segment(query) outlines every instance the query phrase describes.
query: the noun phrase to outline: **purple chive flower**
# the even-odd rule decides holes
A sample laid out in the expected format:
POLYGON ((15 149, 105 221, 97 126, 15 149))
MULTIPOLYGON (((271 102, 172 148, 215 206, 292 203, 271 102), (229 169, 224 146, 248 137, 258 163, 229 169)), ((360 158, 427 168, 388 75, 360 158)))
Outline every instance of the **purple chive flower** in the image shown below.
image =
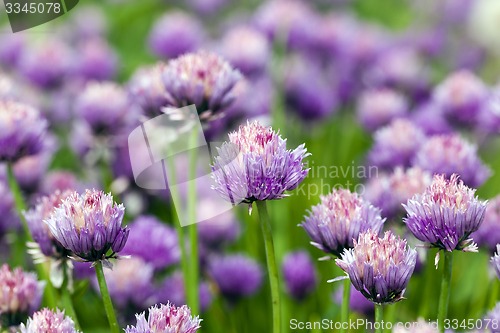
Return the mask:
POLYGON ((477 247, 469 237, 471 233, 477 230, 484 219, 486 208, 486 202, 481 201, 475 196, 475 190, 468 188, 459 178, 455 173, 447 180, 444 175, 435 175, 431 184, 424 193, 416 195, 403 205, 408 214, 404 221, 408 228, 416 238, 433 246, 446 251, 460 250, 472 252, 477 252, 477 247))
POLYGON ((128 90, 132 100, 141 107, 145 115, 153 117, 161 114, 161 108, 168 104, 168 100, 167 93, 162 80, 162 73, 166 65, 160 62, 155 65, 148 67, 144 67, 137 70, 131 79, 128 84, 128 90))
POLYGON ((26 79, 35 85, 43 89, 55 89, 60 87, 72 70, 74 56, 68 45, 57 39, 50 39, 42 42, 24 51, 17 64, 20 72, 26 79))
POLYGON ((209 263, 208 268, 209 275, 214 279, 222 295, 230 301, 236 301, 243 297, 246 297, 252 295, 257 292, 262 282, 263 273, 259 264, 252 259, 244 255, 236 254, 234 255, 228 255, 212 258, 209 263))
POLYGON ((264 117, 270 114, 270 111, 273 98, 273 85, 268 77, 263 77, 255 81, 241 80, 235 86, 235 94, 237 96, 233 104, 232 104, 225 110, 226 117, 222 119, 228 119, 237 124, 241 123, 249 119, 254 119, 258 117, 264 117))
POLYGON ((494 255, 491 259, 491 263, 496 273, 498 278, 500 279, 500 244, 497 244, 496 250, 496 254, 495 252, 494 255))
POLYGON ((15 161, 22 157, 37 154, 43 147, 43 138, 45 135, 47 127, 47 122, 34 107, 11 101, 0 101, 0 161, 15 161))
POLYGON ((444 116, 442 110, 440 106, 433 102, 426 102, 419 106, 411 113, 410 118, 416 126, 418 126, 428 135, 447 134, 453 132, 453 129, 444 116))
POLYGON ((166 225, 153 216, 140 216, 134 222, 129 225, 131 231, 126 244, 123 250, 123 254, 139 257, 151 265, 156 269, 166 268, 180 261, 180 251, 177 234, 173 228, 166 225))
POLYGON ((464 183, 472 187, 480 187, 490 175, 491 171, 488 167, 483 164, 477 154, 477 146, 466 141, 457 134, 433 136, 427 139, 415 155, 413 162, 413 166, 418 166, 434 174, 444 174, 449 177, 454 173, 459 174, 464 183))
POLYGON ((244 74, 249 76, 258 75, 265 71, 268 62, 270 58, 270 46, 268 41, 262 33, 253 28, 245 26, 241 26, 232 29, 225 35, 222 41, 221 50, 222 55, 233 65, 244 74))
MULTIPOLYGON (((240 233, 240 225, 233 212, 229 211, 212 218, 201 222, 197 224, 199 238, 201 243, 211 249, 219 249, 225 245, 232 243, 237 239, 240 233)), ((214 203, 210 200, 202 200, 198 205, 198 210, 206 213, 215 210, 214 203)))
POLYGON ((396 119, 388 125, 378 130, 374 134, 374 144, 369 153, 368 157, 370 164, 381 168, 392 169, 397 166, 409 167, 413 157, 425 140, 425 135, 421 129, 408 120, 404 119, 396 119))
POLYGON ((215 157, 212 176, 216 184, 214 188, 220 195, 228 201, 234 203, 246 202, 250 204, 254 201, 280 199, 286 196, 285 192, 295 189, 303 180, 307 176, 308 170, 304 168, 303 159, 309 155, 303 144, 293 150, 286 150, 286 142, 278 133, 273 131, 271 127, 265 127, 256 121, 239 127, 238 131, 229 134, 229 142, 225 142, 218 150, 219 156, 215 157))
POLYGON ((122 87, 115 83, 111 82, 91 82, 85 88, 75 102, 75 113, 83 119, 91 127, 93 134, 117 134, 125 127, 131 123, 137 115, 131 106, 126 92, 122 87))
POLYGON ((471 235, 475 242, 481 247, 488 249, 491 254, 496 250, 498 244, 500 244, 500 195, 490 200, 489 200, 486 208, 484 220, 478 230, 471 235))
POLYGON ((94 262, 102 260, 106 263, 108 258, 115 258, 117 253, 123 249, 127 240, 130 231, 127 227, 121 228, 122 221, 124 214, 124 207, 115 203, 111 194, 106 194, 101 191, 94 190, 86 190, 84 194, 80 195, 75 191, 62 201, 61 205, 55 209, 50 217, 45 220, 53 236, 68 250, 83 261, 94 262), (108 253, 111 249, 112 253, 108 253))
MULTIPOLYGON (((110 295, 115 305, 123 309, 128 306, 133 305, 142 308, 152 304, 146 304, 153 292, 153 277, 154 267, 137 257, 131 257, 119 261, 114 265, 112 270, 105 270, 104 272, 110 295)), ((93 280, 94 289, 99 290, 97 280, 93 280)))
POLYGON ((373 178, 366 184, 363 195, 367 200, 382 210, 382 216, 389 218, 394 218, 402 214, 404 211, 402 204, 405 203, 415 195, 424 192, 427 187, 432 183, 432 175, 428 172, 416 167, 405 169, 397 167, 391 174, 382 174, 378 177, 373 178))
POLYGON ((217 55, 206 51, 198 51, 200 52, 183 55, 176 59, 170 61, 163 71, 163 82, 167 91, 169 99, 169 106, 178 108, 194 104, 202 120, 209 120, 229 106, 234 100, 233 89, 235 85, 241 78, 241 74, 236 70, 232 68, 230 64, 217 55))
POLYGON ((490 95, 483 104, 480 113, 478 117, 478 124, 477 128, 481 131, 493 134, 500 134, 500 85, 499 85, 493 89, 490 95))
POLYGON ((442 109, 444 113, 450 121, 456 122, 465 125, 474 125, 481 109, 482 103, 488 98, 489 90, 483 82, 479 78, 469 71, 463 70, 450 74, 441 84, 437 86, 434 92, 433 99, 442 109))
POLYGON ((12 326, 19 325, 21 321, 24 321, 27 316, 37 309, 40 304, 45 283, 37 281, 36 274, 24 272, 21 268, 11 269, 6 263, 0 267, 0 322, 7 325, 7 327, 12 326))
POLYGON ((159 18, 154 25, 150 33, 149 40, 149 47, 155 54, 166 59, 175 58, 189 52, 196 51, 202 44, 204 37, 204 31, 202 26, 198 20, 188 14, 181 11, 174 11, 166 14, 159 18))
POLYGON ((12 68, 16 66, 26 47, 26 35, 21 34, 7 33, 0 33, 0 45, 2 45, 2 48, 0 48, 0 64, 7 68, 12 68))
POLYGON ((29 318, 26 324, 21 324, 20 329, 20 333, 80 333, 75 328, 75 324, 71 318, 67 316, 65 316, 64 311, 57 310, 53 311, 47 308, 45 308, 33 314, 32 318, 29 318))
POLYGON ((78 182, 77 177, 72 172, 60 170, 52 170, 46 174, 42 181, 40 188, 40 193, 44 195, 49 195, 57 191, 62 191, 79 188, 81 186, 78 182))
POLYGON ((78 55, 75 62, 77 63, 75 71, 78 76, 87 80, 99 80, 99 81, 112 79, 116 75, 118 64, 118 58, 115 52, 106 41, 100 38, 93 38, 81 42, 77 49, 78 55))
POLYGON ((357 107, 357 116, 359 121, 364 128, 370 131, 374 131, 379 128, 389 123, 395 118, 401 117, 405 116, 408 111, 408 104, 404 96, 393 90, 387 89, 379 89, 375 90, 369 90, 362 93, 358 100, 357 107))
POLYGON ((290 252, 284 257, 282 265, 283 275, 287 291, 294 298, 298 300, 304 299, 307 296, 313 291, 316 286, 316 273, 314 265, 308 253, 304 251, 290 252))
POLYGON ((354 247, 354 240, 358 237, 360 233, 371 229, 375 232, 379 232, 382 228, 385 220, 380 216, 380 210, 357 194, 345 189, 335 189, 332 193, 325 196, 320 196, 321 203, 312 207, 304 221, 300 226, 304 228, 307 233, 312 240, 311 244, 323 251, 339 257, 345 250, 354 247))
POLYGON ((360 234, 358 240, 354 242, 354 248, 346 250, 342 255, 341 259, 336 259, 336 263, 342 270, 346 272, 353 286, 359 291, 369 300, 375 303, 380 304, 397 302, 403 298, 406 287, 414 270, 416 263, 417 251, 408 247, 406 241, 397 237, 390 231, 386 232, 383 238, 378 238, 378 232, 368 231, 360 234))
POLYGON ((39 199, 35 207, 24 213, 25 218, 34 241, 38 244, 40 250, 44 256, 60 259, 65 258, 71 254, 52 234, 48 226, 44 221, 49 218, 56 208, 60 206, 62 202, 72 194, 70 190, 63 192, 58 191, 49 196, 46 196, 39 199))
MULTIPOLYGON (((186 303, 185 289, 184 284, 184 280, 182 272, 175 272, 165 279, 160 286, 155 292, 153 297, 156 302, 165 303, 169 302, 174 305, 180 306, 186 303)), ((210 290, 209 285, 205 282, 201 282, 199 286, 199 297, 201 310, 204 311, 208 309, 212 301, 212 294, 210 290)))
POLYGON ((198 316, 194 317, 191 314, 191 310, 186 306, 177 307, 168 303, 165 305, 162 304, 149 307, 147 320, 144 312, 136 315, 137 322, 136 326, 129 326, 125 329, 125 333, 143 333, 147 332, 170 333, 196 333, 200 327, 201 320, 198 316))

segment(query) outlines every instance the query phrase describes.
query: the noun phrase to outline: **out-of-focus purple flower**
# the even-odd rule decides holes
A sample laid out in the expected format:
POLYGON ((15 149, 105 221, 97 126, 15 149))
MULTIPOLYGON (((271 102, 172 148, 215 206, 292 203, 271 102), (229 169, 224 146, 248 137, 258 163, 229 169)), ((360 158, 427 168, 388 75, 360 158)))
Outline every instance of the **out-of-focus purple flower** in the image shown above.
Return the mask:
POLYGON ((332 88, 332 83, 324 74, 324 69, 320 68, 316 63, 305 58, 297 58, 289 63, 286 73, 285 84, 285 99, 288 106, 297 113, 303 120, 315 120, 324 118, 331 115, 336 111, 337 105, 337 100, 332 88))
POLYGON ((0 71, 0 100, 16 100, 17 91, 16 86, 14 83, 13 79, 8 75, 0 71))
POLYGON ((48 195, 57 191, 62 191, 74 189, 78 189, 82 186, 78 182, 77 177, 73 173, 69 171, 57 170, 52 170, 46 174, 42 181, 40 188, 41 194, 48 195))
POLYGON ((80 4, 78 7, 78 15, 74 15, 70 16, 71 22, 67 25, 72 29, 76 39, 81 40, 103 37, 107 31, 107 18, 102 8, 97 5, 89 4, 80 4))
POLYGON ((93 262, 115 258, 117 253, 123 250, 130 231, 128 227, 122 228, 121 226, 124 213, 124 207, 115 203, 111 194, 105 194, 104 192, 93 189, 94 190, 86 190, 84 194, 80 195, 76 192, 72 193, 63 200, 59 207, 55 208, 51 216, 45 220, 52 234, 61 244, 65 248, 84 261, 93 262))
POLYGON ((489 93, 488 89, 484 83, 479 78, 469 71, 463 70, 450 74, 441 84, 437 86, 434 92, 433 99, 442 109, 444 113, 451 121, 470 126, 475 124, 478 115, 481 109, 482 104, 487 97, 489 93))
MULTIPOLYGON (((169 302, 174 305, 178 306, 182 305, 186 303, 184 280, 182 272, 175 272, 165 279, 161 285, 155 292, 153 296, 156 302, 165 303, 169 302)), ((212 301, 212 294, 208 285, 206 282, 202 282, 199 286, 199 297, 201 309, 202 311, 206 311, 209 307, 212 301)))
POLYGON ((70 48, 59 39, 49 39, 33 46, 23 52, 21 57, 18 62, 17 65, 21 74, 32 83, 37 86, 44 89, 54 89, 60 87, 72 70, 74 57, 70 48))
POLYGON ((128 84, 128 90, 132 100, 142 108, 145 115, 153 117, 161 114, 161 108, 168 104, 168 100, 167 93, 162 80, 162 73, 166 65, 162 61, 152 66, 140 68, 135 72, 128 84))
MULTIPOLYGON (((235 241, 240 233, 240 226, 238 221, 232 211, 229 211, 197 224, 199 238, 202 243, 209 248, 214 249, 219 249, 225 245, 229 244, 235 241)), ((198 210, 206 213, 215 210, 214 203, 210 200, 202 200, 198 205, 198 210)))
POLYGON ((415 154, 425 140, 425 135, 421 129, 410 121, 405 119, 396 119, 388 125, 378 130, 374 134, 374 144, 369 153, 368 157, 370 164, 381 168, 392 169, 397 166, 407 167, 410 166, 415 154))
POLYGON ((408 111, 408 104, 404 96, 391 89, 377 89, 363 92, 358 99, 357 108, 357 116, 359 121, 364 128, 370 131, 374 131, 379 128, 391 122, 395 118, 402 117, 406 115, 408 111))
POLYGON ((427 187, 431 184, 432 179, 432 175, 428 172, 416 167, 405 169, 397 167, 391 174, 382 174, 378 177, 372 178, 365 187, 363 195, 366 199, 382 210, 382 217, 393 218, 404 212, 402 204, 405 203, 415 195, 419 193, 423 193, 427 187))
POLYGON ((46 121, 35 108, 24 104, 10 101, 0 101, 0 161, 16 161, 22 157, 36 154, 43 148, 43 137, 45 136, 47 125, 46 121))
POLYGON ((116 53, 108 44, 105 40, 98 38, 93 38, 81 42, 76 49, 77 53, 75 74, 79 77, 83 78, 86 80, 99 80, 99 81, 112 79, 116 75, 118 64, 118 58, 116 53))
POLYGON ((229 2, 228 0, 187 0, 187 4, 195 11, 201 15, 205 16, 206 15, 214 15, 225 7, 229 2))
POLYGON ((421 194, 416 195, 403 205, 407 212, 407 216, 404 220, 408 228, 416 238, 437 248, 448 251, 459 250, 477 252, 477 247, 469 236, 478 229, 484 219, 486 208, 486 202, 480 201, 475 195, 475 190, 469 188, 454 174, 448 179, 443 175, 435 175, 431 185, 421 194))
POLYGON ((254 81, 242 80, 237 83, 234 88, 236 97, 234 102, 225 110, 226 117, 222 120, 227 119, 239 125, 243 121, 249 120, 269 115, 273 98, 273 85, 269 78, 265 77, 254 81))
POLYGON ((22 55, 26 48, 26 36, 22 34, 17 34, 8 32, 10 33, 0 33, 0 45, 3 45, 0 49, 0 64, 5 66, 5 68, 14 68, 17 64, 22 55))
MULTIPOLYGON (((351 287, 350 292, 349 308, 356 312, 370 316, 374 313, 374 304, 365 298, 363 294, 357 290, 351 287)), ((342 304, 343 292, 343 286, 340 286, 334 294, 333 296, 334 300, 338 305, 342 304)))
POLYGON ((166 225, 153 216, 140 216, 134 222, 129 225, 131 231, 127 243, 123 249, 123 253, 139 257, 151 265, 156 269, 161 269, 172 265, 178 262, 180 258, 180 251, 177 234, 171 227, 166 225))
POLYGON ((105 82, 101 83, 95 82, 91 82, 86 87, 76 101, 74 110, 76 114, 86 121, 91 128, 94 134, 117 134, 132 122, 138 116, 131 105, 126 92, 122 87, 115 83, 111 82, 105 82))
POLYGON ((265 127, 256 121, 240 127, 237 131, 229 134, 229 142, 225 142, 218 150, 219 156, 215 157, 212 176, 215 182, 214 189, 226 200, 233 203, 245 202, 250 204, 254 201, 280 199, 285 196, 285 192, 296 188, 307 175, 308 169, 304 168, 303 159, 308 156, 304 144, 293 150, 286 150, 286 142, 278 133, 273 131, 271 127, 265 127))
POLYGON ((200 51, 196 53, 185 54, 176 59, 170 61, 163 71, 163 82, 167 91, 169 99, 169 106, 174 107, 182 107, 194 104, 201 119, 208 120, 227 108, 234 100, 233 89, 235 85, 241 78, 240 72, 232 68, 230 64, 217 55, 206 51, 200 51))
POLYGON ((406 287, 415 268, 417 254, 416 250, 408 247, 406 241, 397 237, 390 231, 386 232, 383 238, 378 238, 378 232, 367 231, 367 232, 360 234, 358 240, 354 242, 354 248, 345 251, 342 255, 341 259, 336 259, 337 265, 347 273, 354 287, 364 295, 369 300, 377 304, 381 304, 397 302, 403 298, 406 287))
POLYGON ((500 85, 499 85, 493 89, 490 95, 483 104, 478 118, 478 129, 483 132, 494 134, 500 133, 500 85))
POLYGON ((418 166, 434 174, 444 174, 449 177, 454 173, 460 176, 464 183, 472 187, 480 187, 490 175, 491 171, 487 166, 483 164, 477 154, 477 147, 461 138, 458 134, 450 134, 444 135, 433 136, 426 140, 417 152, 413 161, 413 166, 418 166))
POLYGON ((26 324, 22 323, 20 327, 20 332, 23 333, 80 333, 75 328, 75 324, 71 318, 67 316, 65 316, 64 312, 57 309, 53 311, 47 308, 46 308, 34 313, 31 318, 29 318, 26 324))
POLYGON ((42 197, 37 203, 35 207, 24 213, 25 218, 34 241, 38 244, 42 253, 46 256, 59 259, 64 258, 71 254, 51 233, 48 226, 44 221, 54 212, 55 208, 59 207, 63 200, 69 197, 72 192, 70 191, 60 192, 58 191, 49 196, 42 197))
POLYGON ((8 230, 14 227, 19 225, 19 219, 15 212, 14 205, 14 199, 6 181, 0 179, 0 217, 1 215, 0 224, 0 239, 3 234, 8 230))
POLYGON ((497 244, 496 249, 496 253, 494 253, 494 255, 491 259, 491 263, 496 273, 498 278, 500 279, 500 244, 497 244))
MULTIPOLYGON (((104 272, 110 295, 115 305, 123 309, 131 305, 142 308, 152 304, 146 304, 154 291, 153 288, 153 276, 154 268, 150 264, 145 262, 138 257, 131 257, 116 262, 112 270, 105 270, 104 272)), ((94 287, 98 290, 97 280, 93 280, 94 287)))
POLYGON ((304 299, 307 296, 313 291, 316 286, 316 270, 308 253, 304 251, 297 251, 289 253, 284 257, 282 265, 283 275, 287 291, 294 298, 298 300, 304 299))
POLYGON ((321 203, 312 207, 304 221, 300 226, 304 228, 307 233, 312 240, 311 244, 323 251, 339 257, 345 250, 354 247, 354 240, 358 238, 359 234, 368 230, 375 232, 381 231, 385 219, 381 219, 380 210, 357 194, 345 189, 335 189, 332 193, 325 196, 320 196, 321 203))
POLYGON ((257 291, 261 285, 263 273, 259 264, 252 259, 244 255, 238 254, 233 255, 228 255, 212 258, 209 263, 208 268, 209 275, 214 279, 222 295, 231 301, 236 301, 243 297, 249 296, 257 292, 257 291))
POLYGON ((268 62, 270 58, 270 46, 268 41, 262 33, 255 29, 247 26, 241 26, 229 30, 222 40, 221 51, 222 55, 233 65, 244 74, 249 76, 258 75, 265 71, 268 62))
POLYGON ((149 46, 155 54, 166 59, 175 58, 189 52, 195 52, 201 45, 204 38, 204 31, 199 21, 188 14, 181 11, 174 11, 166 14, 158 19, 152 28, 149 38, 149 46))
POLYGON ((446 134, 451 133, 453 129, 444 116, 440 106, 433 102, 427 102, 420 105, 410 114, 410 118, 414 124, 418 126, 428 135, 446 134))
POLYGON ((474 240, 479 246, 488 249, 492 253, 496 250, 497 244, 500 244, 500 196, 496 196, 496 197, 488 201, 488 203, 485 214, 484 220, 478 230, 471 235, 474 240))
POLYGON ((25 272, 20 268, 11 269, 6 263, 0 267, 0 321, 8 327, 18 325, 30 314, 37 309, 40 304, 45 283, 37 281, 36 274, 25 272))
MULTIPOLYGON (((494 322, 500 322, 500 302, 497 302, 494 308, 487 313, 484 318, 485 319, 489 322, 493 323, 494 322)), ((491 331, 487 330, 485 331, 487 332, 498 333, 499 331, 498 327, 495 329, 491 329, 491 331)), ((483 331, 473 332, 476 333, 485 332, 483 331)), ((485 324, 488 322, 482 322, 485 324)))

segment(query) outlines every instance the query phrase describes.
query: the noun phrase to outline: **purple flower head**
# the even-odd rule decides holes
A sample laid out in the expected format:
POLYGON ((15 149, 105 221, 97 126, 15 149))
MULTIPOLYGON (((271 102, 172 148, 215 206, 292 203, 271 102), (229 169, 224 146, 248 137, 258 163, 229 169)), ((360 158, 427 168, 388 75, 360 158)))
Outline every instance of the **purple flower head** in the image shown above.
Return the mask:
MULTIPOLYGON (((177 306, 180 306, 186 303, 184 280, 182 272, 175 272, 165 279, 161 285, 154 294, 154 298, 156 302, 165 303, 169 302, 170 303, 177 306)), ((199 298, 200 302, 201 310, 204 311, 208 309, 212 301, 212 294, 210 290, 209 286, 206 282, 202 282, 199 286, 199 298)))
POLYGON ((265 71, 268 62, 270 58, 270 46, 268 41, 262 33, 255 29, 245 26, 241 26, 232 29, 223 37, 221 48, 221 52, 227 60, 244 74, 249 76, 258 75, 265 71))
POLYGON ((418 126, 428 135, 447 134, 453 132, 453 129, 444 116, 441 107, 434 102, 426 102, 419 106, 411 113, 410 118, 414 124, 418 126))
POLYGON ((404 96, 393 90, 387 89, 377 89, 363 92, 358 99, 357 108, 357 116, 359 121, 364 128, 370 131, 374 131, 379 128, 389 123, 395 118, 401 117, 405 116, 408 111, 408 104, 404 96))
POLYGON ((209 263, 208 268, 209 275, 214 279, 222 295, 230 301, 236 301, 243 297, 250 296, 257 292, 261 285, 263 273, 259 264, 252 259, 244 255, 237 254, 233 255, 228 255, 212 258, 209 263))
POLYGON ((76 176, 72 172, 60 170, 54 170, 49 172, 48 172, 42 180, 41 186, 40 190, 41 194, 48 195, 57 191, 63 191, 72 189, 76 189, 80 187, 76 176))
POLYGON ((147 319, 145 313, 136 314, 137 323, 136 326, 129 326, 125 329, 125 333, 149 333, 153 332, 158 333, 196 333, 200 327, 201 320, 198 316, 194 317, 191 314, 191 310, 186 306, 177 307, 169 303, 165 305, 161 304, 150 307, 147 319))
POLYGON ((494 255, 491 259, 491 263, 496 273, 498 278, 500 279, 500 244, 497 244, 496 250, 496 254, 495 252, 494 255))
POLYGON ((285 97, 287 105, 297 113, 303 120, 316 120, 328 117, 336 111, 337 103, 336 97, 332 90, 332 82, 324 75, 324 70, 314 62, 305 58, 297 58, 293 61, 290 61, 287 70, 287 75, 285 79, 285 97))
POLYGON ((153 216, 139 216, 134 222, 129 225, 131 231, 122 253, 142 258, 145 261, 150 264, 156 269, 160 269, 168 267, 178 262, 180 258, 180 251, 177 234, 171 227, 163 223, 153 216))
POLYGON ((217 55, 206 51, 198 51, 200 52, 186 54, 170 61, 163 71, 163 82, 169 97, 169 106, 178 108, 194 104, 202 120, 209 120, 229 106, 234 100, 233 89, 235 85, 241 78, 240 72, 232 68, 230 64, 217 55))
POLYGON ((0 322, 7 324, 7 327, 17 325, 39 307, 44 287, 44 283, 38 281, 35 274, 24 272, 21 268, 11 269, 6 263, 0 267, 0 322))
POLYGON ((491 254, 496 250, 498 244, 500 244, 500 195, 488 201, 485 214, 484 220, 478 230, 472 234, 472 237, 477 244, 481 247, 488 249, 491 254))
POLYGON ((488 97, 489 91, 485 84, 479 78, 469 71, 463 70, 450 74, 441 84, 437 86, 434 92, 433 99, 442 109, 447 118, 451 121, 465 125, 474 125, 476 121, 483 102, 488 97))
POLYGON ((310 212, 301 225, 312 240, 311 244, 323 251, 334 255, 340 257, 344 250, 354 247, 354 240, 358 237, 360 233, 368 230, 372 230, 379 233, 383 226, 384 220, 380 214, 380 210, 364 199, 357 194, 345 189, 335 189, 332 193, 325 196, 320 196, 321 203, 312 207, 310 212))
POLYGON ((75 328, 75 324, 71 318, 67 316, 65 316, 64 311, 57 310, 53 311, 47 308, 45 308, 35 313, 28 320, 25 326, 24 322, 20 327, 20 332, 23 333, 80 333, 75 328))
POLYGON ((273 98, 273 94, 272 83, 268 77, 263 77, 255 81, 241 80, 235 86, 235 93, 237 96, 233 104, 228 107, 225 112, 226 116, 223 120, 228 119, 234 123, 239 124, 246 120, 269 115, 273 98))
POLYGON ((78 56, 76 59, 77 64, 75 71, 78 76, 86 80, 99 80, 99 81, 112 79, 116 75, 118 64, 118 58, 115 52, 106 41, 100 38, 94 38, 83 41, 77 48, 78 56))
POLYGON ((433 246, 447 251, 460 250, 473 252, 477 251, 477 247, 469 237, 472 232, 477 231, 485 216, 486 203, 475 198, 475 190, 469 188, 454 174, 448 179, 443 175, 435 175, 431 185, 421 194, 416 195, 403 205, 408 214, 404 221, 408 228, 416 238, 433 246))
POLYGON ((340 268, 346 272, 356 290, 360 291, 367 299, 375 303, 380 304, 397 302, 403 298, 406 287, 415 268, 417 253, 415 249, 410 249, 405 240, 395 236, 391 231, 387 231, 382 239, 378 237, 378 232, 369 231, 359 234, 359 239, 354 241, 354 248, 346 250, 342 255, 341 259, 336 259, 336 263, 340 268))
POLYGON ((71 15, 69 26, 73 31, 71 31, 75 36, 77 40, 85 40, 95 38, 104 37, 108 30, 106 16, 102 8, 97 5, 91 4, 80 4, 78 10, 80 15, 71 15))
POLYGON ((0 48, 0 64, 8 68, 12 68, 16 66, 26 47, 26 35, 21 34, 7 33, 0 33, 0 45, 2 45, 2 48, 0 48))
POLYGON ((284 257, 282 265, 283 275, 287 291, 294 298, 298 300, 304 299, 307 296, 313 291, 316 286, 316 273, 314 265, 308 253, 304 251, 290 252, 284 257))
POLYGON ((45 135, 47 127, 47 122, 36 109, 30 106, 16 102, 0 100, 0 161, 15 161, 22 157, 37 154, 43 147, 43 139, 45 135))
POLYGON ((410 121, 405 119, 395 119, 388 125, 378 130, 374 134, 374 144, 369 153, 368 157, 370 164, 387 169, 392 169, 397 166, 407 167, 411 165, 413 157, 425 140, 425 135, 421 129, 410 121))
POLYGON ((9 187, 6 181, 0 179, 0 216, 2 217, 0 220, 0 240, 3 235, 6 231, 19 226, 19 219, 15 211, 14 203, 14 199, 11 192, 9 187))
MULTIPOLYGON (((218 249, 225 245, 232 243, 237 239, 240 233, 240 225, 233 212, 232 211, 228 211, 213 218, 203 221, 197 225, 198 229, 199 238, 202 243, 209 248, 214 249, 218 249)), ((199 211, 207 212, 212 211, 215 209, 213 200, 202 200, 198 206, 199 211)))
MULTIPOLYGON (((349 308, 357 313, 364 314, 368 316, 372 315, 374 312, 374 304, 365 298, 363 294, 357 290, 351 287, 350 291, 349 308)), ((339 305, 341 305, 343 300, 343 286, 340 286, 336 291, 333 296, 335 302, 339 305)))
POLYGON ((73 193, 69 190, 64 192, 57 191, 51 195, 40 198, 35 207, 24 213, 25 218, 34 241, 38 244, 43 255, 55 258, 64 258, 71 254, 52 234, 48 226, 44 221, 51 216, 55 209, 60 206, 61 203, 73 193))
POLYGON ((174 11, 166 14, 159 18, 154 25, 150 33, 149 40, 149 47, 155 54, 166 59, 175 58, 189 52, 196 51, 201 45, 204 39, 204 31, 202 26, 198 20, 186 13, 179 11, 174 11))
POLYGON ((480 131, 484 131, 488 133, 495 134, 500 134, 500 85, 499 85, 493 89, 490 95, 483 104, 479 117, 477 126, 480 131))
MULTIPOLYGON (((146 303, 153 292, 153 277, 154 267, 137 257, 131 257, 119 261, 114 265, 112 270, 105 270, 104 272, 110 295, 115 305, 123 309, 128 306, 133 305, 139 308, 143 308, 148 305, 152 305, 146 303)), ((97 280, 93 280, 94 288, 98 290, 97 280)))
POLYGON ((242 202, 249 203, 258 200, 265 200, 280 199, 286 196, 285 192, 295 189, 303 180, 307 176, 308 170, 304 168, 303 159, 309 155, 303 144, 293 150, 286 150, 286 142, 278 133, 273 131, 271 127, 265 127, 256 121, 239 127, 238 131, 229 134, 229 142, 225 142, 218 150, 219 156, 215 157, 212 176, 215 182, 214 189, 229 202, 236 203, 242 202))
POLYGON ((163 84, 162 77, 162 73, 166 65, 160 62, 155 65, 148 67, 144 67, 137 70, 131 79, 128 84, 128 91, 133 101, 140 106, 146 115, 153 117, 161 114, 161 108, 168 104, 168 100, 167 93, 163 84))
POLYGON ((459 174, 464 183, 472 187, 480 187, 490 175, 491 171, 488 167, 483 164, 477 154, 477 147, 461 138, 458 134, 450 134, 444 135, 433 136, 427 139, 417 152, 413 161, 413 165, 417 166, 434 174, 444 174, 449 177, 454 173, 459 174))
POLYGON ((382 174, 378 177, 371 179, 365 187, 363 195, 366 199, 382 210, 382 216, 389 218, 393 218, 401 215, 404 211, 402 204, 405 203, 415 195, 424 192, 427 187, 432 183, 432 175, 428 172, 416 167, 405 169, 397 167, 391 174, 382 174))
POLYGON ((75 102, 75 113, 84 120, 91 127, 93 134, 117 134, 125 127, 130 124, 133 119, 137 116, 130 104, 127 93, 122 87, 115 83, 111 82, 91 82, 85 88, 75 102))
POLYGON ((55 89, 60 87, 72 70, 74 56, 68 45, 64 44, 60 39, 50 39, 42 42, 24 51, 17 64, 20 72, 26 79, 35 85, 43 89, 55 89))
POLYGON ((87 190, 81 195, 76 192, 74 192, 64 199, 59 207, 55 208, 51 216, 45 220, 52 234, 61 244, 65 248, 84 261, 93 262, 115 258, 117 253, 121 251, 125 245, 129 234, 129 229, 121 227, 122 221, 124 214, 124 207, 115 203, 111 194, 105 194, 104 192, 93 189, 87 190))

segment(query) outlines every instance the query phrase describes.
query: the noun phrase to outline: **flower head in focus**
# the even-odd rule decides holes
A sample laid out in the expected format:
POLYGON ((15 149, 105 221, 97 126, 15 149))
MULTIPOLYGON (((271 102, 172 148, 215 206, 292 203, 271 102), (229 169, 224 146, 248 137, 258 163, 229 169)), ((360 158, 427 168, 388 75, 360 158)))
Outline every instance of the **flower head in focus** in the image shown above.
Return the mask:
POLYGON ((75 324, 71 318, 67 316, 65 316, 64 311, 57 310, 53 311, 47 308, 45 308, 33 314, 32 318, 29 318, 26 324, 21 324, 20 329, 20 333, 80 333, 75 328, 75 324))

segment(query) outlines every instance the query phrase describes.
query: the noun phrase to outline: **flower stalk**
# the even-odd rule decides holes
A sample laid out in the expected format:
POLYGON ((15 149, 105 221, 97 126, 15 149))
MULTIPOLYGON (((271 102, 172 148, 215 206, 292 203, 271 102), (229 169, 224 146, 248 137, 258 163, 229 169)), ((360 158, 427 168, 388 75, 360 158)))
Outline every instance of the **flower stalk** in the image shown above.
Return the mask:
POLYGON ((453 251, 444 251, 444 258, 443 263, 444 267, 443 271, 443 275, 441 283, 441 288, 439 301, 438 316, 438 324, 440 333, 445 333, 445 324, 444 322, 447 317, 451 286, 452 267, 453 255, 453 251))
POLYGON ((103 265, 101 261, 95 262, 95 267, 96 275, 104 306, 106 314, 110 327, 110 333, 119 333, 120 329, 117 321, 114 309, 106 283, 104 274, 103 269, 103 265))

